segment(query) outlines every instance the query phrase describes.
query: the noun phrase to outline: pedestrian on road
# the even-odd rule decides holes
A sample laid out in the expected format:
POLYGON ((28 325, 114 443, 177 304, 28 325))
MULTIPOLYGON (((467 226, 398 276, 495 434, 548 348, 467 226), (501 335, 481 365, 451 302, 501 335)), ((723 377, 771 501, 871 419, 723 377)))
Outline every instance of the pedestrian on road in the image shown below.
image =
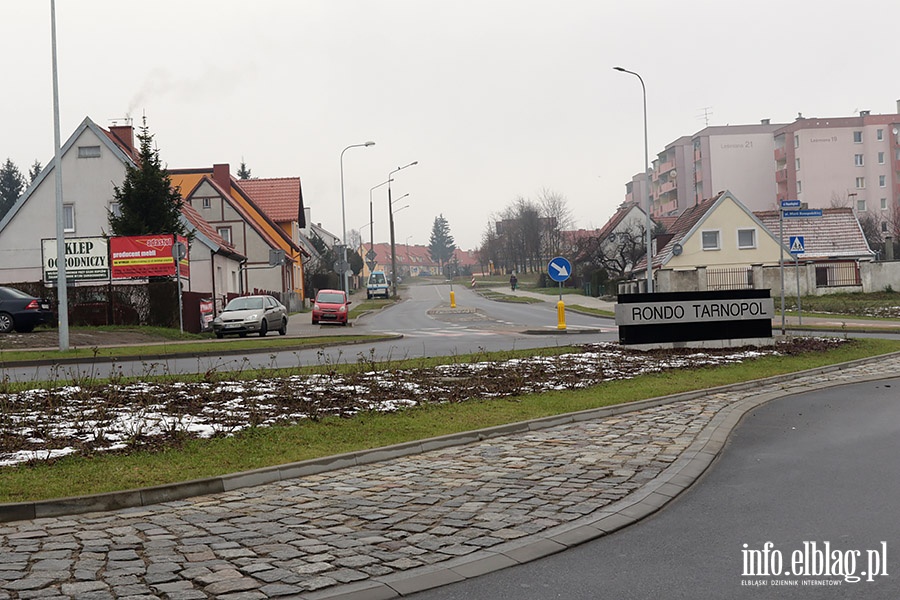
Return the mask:
POLYGON ((510 278, 510 282, 511 290, 515 292, 517 285, 517 278, 515 274, 516 273, 512 273, 510 278))

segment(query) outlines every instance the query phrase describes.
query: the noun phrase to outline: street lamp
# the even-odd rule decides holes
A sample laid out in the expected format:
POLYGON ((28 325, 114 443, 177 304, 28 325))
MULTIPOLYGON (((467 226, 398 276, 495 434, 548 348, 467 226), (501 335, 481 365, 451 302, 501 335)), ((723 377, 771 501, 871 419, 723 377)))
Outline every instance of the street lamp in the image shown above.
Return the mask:
POLYGON ((647 267, 647 292, 652 294, 653 290, 652 253, 652 224, 650 214, 650 201, 649 158, 647 124, 647 112, 646 89, 643 79, 638 73, 616 66, 614 70, 634 75, 638 78, 642 86, 643 102, 644 138, 645 160, 645 177, 647 177, 646 198, 646 245, 647 267))
POLYGON ((374 247, 373 206, 373 201, 372 194, 374 190, 384 185, 389 184, 391 180, 389 179, 370 188, 370 218, 369 222, 370 230, 370 252, 374 252, 374 247))
MULTIPOLYGON (((411 193, 407 193, 402 196, 397 198, 392 201, 392 206, 404 198, 409 196, 410 194, 411 193)), ((393 211, 396 212, 398 211, 393 211)))
POLYGON ((392 181, 392 175, 397 172, 408 167, 419 164, 417 160, 412 162, 390 172, 388 178, 388 204, 390 223, 391 264, 392 272, 391 278, 392 280, 392 296, 396 298, 397 293, 396 272, 396 261, 395 240, 393 211, 392 207, 390 182, 392 181))
POLYGON ((343 246, 341 266, 342 286, 342 290, 346 292, 349 298, 349 288, 348 275, 349 265, 347 259, 347 237, 346 218, 344 194, 343 159, 343 155, 348 149, 358 147, 367 147, 375 145, 375 141, 368 141, 361 144, 353 144, 348 146, 343 149, 340 155, 341 196, 343 237, 343 246))

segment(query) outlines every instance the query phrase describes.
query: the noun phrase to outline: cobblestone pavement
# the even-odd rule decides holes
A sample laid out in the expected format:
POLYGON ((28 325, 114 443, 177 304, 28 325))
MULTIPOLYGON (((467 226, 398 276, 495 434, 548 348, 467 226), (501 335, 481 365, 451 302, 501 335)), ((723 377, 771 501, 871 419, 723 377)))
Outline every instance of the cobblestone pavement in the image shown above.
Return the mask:
MULTIPOLYGON (((698 439, 723 438, 744 411, 763 400, 818 387, 900 374, 900 356, 838 370, 704 394, 621 414, 513 435, 494 437, 475 443, 219 494, 134 509, 0 524, 0 598, 128 599, 389 598, 535 558, 566 547, 550 540, 583 541, 641 518, 627 511, 629 499, 644 496, 678 465, 692 459, 698 439), (596 524, 600 518, 618 518, 614 526, 596 524)), ((651 513, 691 482, 687 482, 651 507, 651 513)), ((705 464, 689 475, 692 482, 705 464)))

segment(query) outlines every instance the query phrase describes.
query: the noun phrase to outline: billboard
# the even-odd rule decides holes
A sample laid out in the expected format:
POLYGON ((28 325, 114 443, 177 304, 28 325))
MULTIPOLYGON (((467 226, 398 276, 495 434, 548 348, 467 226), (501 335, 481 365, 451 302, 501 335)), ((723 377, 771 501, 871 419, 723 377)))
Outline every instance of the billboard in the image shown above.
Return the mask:
MULTIPOLYGON (((72 281, 110 280, 110 274, 108 244, 107 239, 103 237, 91 237, 87 238, 66 238, 64 242, 66 281, 72 281)), ((43 281, 49 284, 54 284, 58 277, 57 254, 58 248, 55 238, 42 239, 42 259, 43 281)))
MULTIPOLYGON (((175 261, 173 255, 173 246, 176 240, 176 236, 169 234, 133 236, 110 238, 111 274, 112 280, 125 279, 172 276, 176 274, 175 261)), ((189 278, 189 258, 186 251, 184 258, 179 262, 179 270, 181 277, 189 278)), ((177 241, 183 244, 187 249, 187 241, 184 237, 178 236, 177 241)))

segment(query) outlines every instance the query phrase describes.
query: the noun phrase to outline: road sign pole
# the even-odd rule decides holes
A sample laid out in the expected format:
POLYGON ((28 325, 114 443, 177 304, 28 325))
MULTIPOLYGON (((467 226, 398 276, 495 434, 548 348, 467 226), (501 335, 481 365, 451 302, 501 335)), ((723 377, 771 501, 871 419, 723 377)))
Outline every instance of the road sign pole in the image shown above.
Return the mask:
POLYGON ((800 284, 799 261, 799 257, 795 253, 795 264, 796 276, 797 296, 798 318, 798 324, 802 326, 802 318, 801 297, 800 284))
POLYGON ((780 262, 781 294, 781 331, 783 337, 785 334, 785 297, 784 260, 783 244, 784 236, 784 208, 779 208, 780 220, 780 233, 779 237, 780 247, 780 262))

